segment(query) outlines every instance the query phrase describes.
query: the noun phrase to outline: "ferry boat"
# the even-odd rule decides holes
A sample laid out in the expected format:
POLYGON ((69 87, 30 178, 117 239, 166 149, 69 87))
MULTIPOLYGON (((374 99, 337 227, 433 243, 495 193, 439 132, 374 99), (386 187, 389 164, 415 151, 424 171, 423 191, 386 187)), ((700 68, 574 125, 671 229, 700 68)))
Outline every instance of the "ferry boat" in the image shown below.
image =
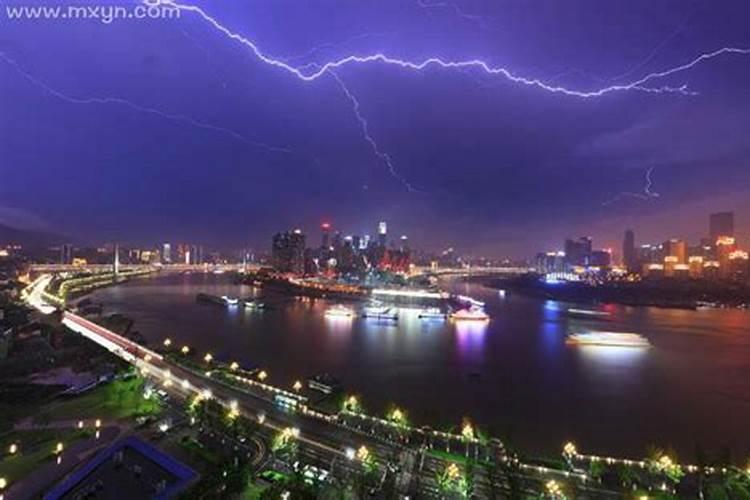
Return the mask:
POLYGON ((339 305, 330 308, 325 311, 325 315, 328 317, 349 318, 354 317, 354 311, 350 308, 339 305))
POLYGON ((429 320, 434 319, 444 320, 447 316, 440 308, 436 307, 431 307, 426 309, 422 309, 417 316, 421 319, 429 320))
POLYGON ((368 306, 370 307, 365 307, 362 313, 362 317, 367 318, 386 320, 398 320, 398 312, 390 307, 382 306, 368 306))
POLYGON ((230 297, 226 295, 222 295, 221 298, 224 304, 228 306, 235 306, 239 304, 239 299, 238 299, 234 297, 230 297))
POLYGON ((325 373, 307 379, 309 388, 326 394, 330 394, 341 389, 341 382, 329 374, 325 373))
POLYGON ((568 335, 566 339, 566 343, 576 345, 581 345, 631 347, 643 348, 650 347, 650 343, 644 336, 634 333, 609 332, 597 331, 595 332, 578 333, 568 335))
POLYGON ((451 314, 451 318, 455 320, 468 321, 487 321, 491 318, 486 314, 482 308, 474 306, 467 309, 461 309, 451 314))
POLYGON ((258 302, 253 300, 245 300, 243 303, 245 308, 249 309, 258 310, 262 310, 267 308, 266 304, 262 302, 258 302))
POLYGON ((568 308, 567 311, 568 314, 576 316, 601 317, 607 317, 611 316, 611 313, 607 311, 596 310, 582 309, 572 308, 568 308))

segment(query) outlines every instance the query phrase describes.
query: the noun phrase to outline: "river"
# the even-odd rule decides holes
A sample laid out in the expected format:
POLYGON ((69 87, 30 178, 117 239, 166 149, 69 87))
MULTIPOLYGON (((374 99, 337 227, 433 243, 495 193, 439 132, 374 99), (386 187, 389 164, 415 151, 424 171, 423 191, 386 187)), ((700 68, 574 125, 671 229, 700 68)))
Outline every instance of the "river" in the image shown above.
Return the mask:
POLYGON ((741 461, 750 456, 750 312, 737 310, 696 311, 606 306, 611 315, 605 319, 577 319, 566 313, 567 304, 506 294, 476 285, 453 283, 454 290, 485 301, 492 320, 487 324, 419 320, 416 310, 401 309, 398 323, 361 319, 333 319, 323 314, 333 303, 322 300, 306 302, 280 297, 266 299, 275 309, 259 312, 195 302, 199 292, 247 297, 263 291, 234 283, 225 275, 196 274, 149 277, 94 292, 91 299, 105 304, 105 314, 121 313, 135 319, 135 326, 153 346, 169 336, 177 346, 187 344, 203 353, 209 351, 218 357, 264 368, 273 383, 289 386, 297 379, 327 371, 340 379, 349 392, 360 394, 366 408, 379 413, 393 403, 407 410, 411 422, 443 428, 458 427, 463 417, 525 452, 558 454, 564 442, 574 440, 581 452, 644 457, 649 445, 675 449, 682 460, 692 460, 697 446, 715 453, 729 446, 734 460, 741 461), (591 329, 641 333, 653 343, 650 349, 569 346, 564 335, 591 329))

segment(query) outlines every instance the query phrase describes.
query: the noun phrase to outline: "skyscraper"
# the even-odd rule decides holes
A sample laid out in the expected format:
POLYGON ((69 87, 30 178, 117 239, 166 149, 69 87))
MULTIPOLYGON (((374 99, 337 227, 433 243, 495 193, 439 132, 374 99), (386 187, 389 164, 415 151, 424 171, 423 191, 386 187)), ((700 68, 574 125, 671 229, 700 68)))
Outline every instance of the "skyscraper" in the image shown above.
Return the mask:
POLYGON ((670 257, 675 258, 674 262, 677 264, 687 264, 687 246, 685 241, 677 239, 671 239, 663 243, 664 255, 665 258, 670 257))
POLYGON ((635 241, 635 236, 632 230, 628 229, 625 233, 623 243, 623 263, 627 270, 631 272, 636 272, 638 269, 638 256, 636 252, 635 241))
POLYGON ((712 244, 716 244, 717 240, 721 237, 734 237, 734 212, 718 212, 710 215, 709 224, 709 233, 712 244))
POLYGON ((385 221, 381 221, 378 225, 378 236, 379 238, 378 242, 381 247, 385 247, 387 244, 387 225, 385 221))
POLYGON ((68 243, 61 246, 60 260, 60 264, 71 264, 73 260, 73 245, 68 243))
POLYGON ((329 248, 330 244, 330 235, 331 223, 325 222, 321 224, 322 238, 321 247, 325 249, 329 248))
POLYGON ((275 269, 281 272, 300 274, 304 273, 305 263, 305 235, 298 229, 294 230, 275 234, 272 241, 272 261, 275 269))
POLYGON ((162 247, 162 263, 166 264, 171 263, 171 247, 170 243, 164 243, 162 247))

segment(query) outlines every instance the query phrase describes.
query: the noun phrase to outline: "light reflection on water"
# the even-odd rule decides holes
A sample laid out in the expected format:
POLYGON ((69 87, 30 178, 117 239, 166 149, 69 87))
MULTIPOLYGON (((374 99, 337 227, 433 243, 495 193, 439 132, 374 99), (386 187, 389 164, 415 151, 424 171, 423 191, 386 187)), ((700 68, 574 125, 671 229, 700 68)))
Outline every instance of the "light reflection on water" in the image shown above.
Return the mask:
POLYGON ((199 352, 225 352, 238 361, 268 369, 276 383, 287 386, 297 379, 325 371, 341 379, 346 388, 363 395, 372 411, 384 410, 391 402, 409 408, 415 420, 436 425, 454 425, 468 415, 481 426, 505 436, 509 432, 518 446, 532 451, 559 452, 559 443, 571 438, 594 451, 643 453, 646 445, 659 442, 689 455, 698 441, 708 446, 730 441, 750 452, 750 435, 744 430, 750 418, 750 405, 743 396, 750 393, 750 315, 742 311, 679 311, 611 306, 612 315, 606 319, 575 317, 565 312, 572 304, 526 298, 512 292, 501 298, 496 291, 461 284, 461 293, 486 301, 490 322, 419 319, 417 306, 399 308, 398 322, 324 316, 325 310, 336 303, 324 300, 297 301, 282 297, 265 297, 263 291, 234 285, 226 278, 195 275, 163 277, 133 282, 95 292, 93 299, 106 303, 105 313, 120 312, 135 319, 134 329, 140 331, 152 345, 160 345, 167 333, 180 345, 189 344, 199 352), (650 349, 565 345, 566 334, 590 330, 629 331, 647 336, 654 346, 650 349), (259 294, 270 310, 246 312, 195 302, 198 292, 244 297, 259 294))

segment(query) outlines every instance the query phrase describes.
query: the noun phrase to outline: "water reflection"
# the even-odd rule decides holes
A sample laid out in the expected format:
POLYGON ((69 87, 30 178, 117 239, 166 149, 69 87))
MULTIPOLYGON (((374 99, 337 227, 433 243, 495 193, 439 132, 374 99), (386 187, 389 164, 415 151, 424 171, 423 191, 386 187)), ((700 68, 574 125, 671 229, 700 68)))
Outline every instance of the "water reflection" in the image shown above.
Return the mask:
POLYGON ((611 368, 632 368, 640 364, 645 358, 649 351, 649 348, 613 346, 579 346, 575 348, 581 353, 581 358, 585 363, 593 368, 600 368, 604 367, 611 368))

